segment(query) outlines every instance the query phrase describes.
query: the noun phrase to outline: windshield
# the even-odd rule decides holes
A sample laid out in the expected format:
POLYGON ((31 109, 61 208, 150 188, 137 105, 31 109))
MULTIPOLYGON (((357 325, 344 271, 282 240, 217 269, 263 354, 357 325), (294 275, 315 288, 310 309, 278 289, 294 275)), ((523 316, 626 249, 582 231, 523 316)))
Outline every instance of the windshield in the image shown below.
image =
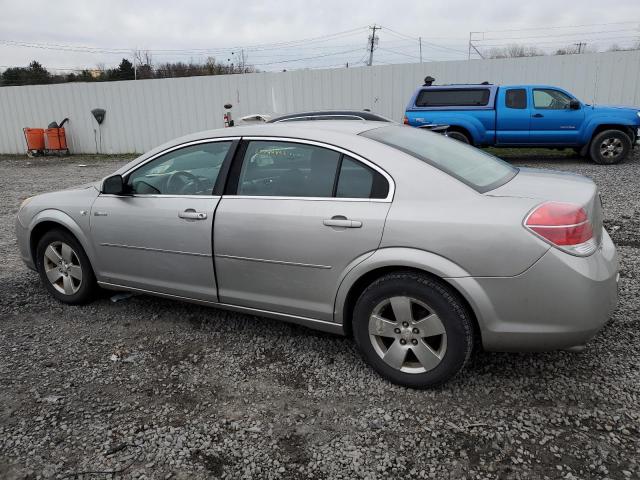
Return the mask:
POLYGON ((518 170, 507 163, 488 153, 442 135, 411 127, 398 125, 383 127, 366 131, 359 135, 378 141, 402 151, 431 165, 447 173, 482 193, 498 187, 506 183, 516 175, 518 170))

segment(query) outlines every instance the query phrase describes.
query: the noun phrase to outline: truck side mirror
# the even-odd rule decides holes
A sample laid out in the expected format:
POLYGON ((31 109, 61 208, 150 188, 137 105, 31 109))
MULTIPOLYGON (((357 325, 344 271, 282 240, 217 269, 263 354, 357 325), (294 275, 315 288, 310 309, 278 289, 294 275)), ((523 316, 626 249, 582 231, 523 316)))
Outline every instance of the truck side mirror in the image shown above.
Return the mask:
POLYGON ((121 175, 117 174, 109 177, 104 180, 101 193, 105 194, 118 195, 124 195, 124 181, 121 175))
POLYGON ((569 108, 573 110, 579 110, 581 107, 581 105, 579 101, 574 99, 569 101, 569 108))

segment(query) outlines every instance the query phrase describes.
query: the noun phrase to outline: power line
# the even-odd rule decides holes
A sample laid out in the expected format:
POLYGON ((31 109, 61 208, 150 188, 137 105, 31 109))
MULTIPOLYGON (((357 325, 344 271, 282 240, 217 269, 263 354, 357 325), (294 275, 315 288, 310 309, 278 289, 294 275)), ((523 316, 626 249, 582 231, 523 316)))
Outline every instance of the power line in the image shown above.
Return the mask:
POLYGON ((482 32, 471 32, 474 33, 493 33, 512 32, 516 32, 536 30, 560 29, 565 28, 578 28, 598 26, 618 25, 627 24, 636 24, 640 23, 640 21, 626 21, 622 22, 599 23, 593 24, 572 25, 566 26, 556 26, 534 27, 513 29, 497 30, 489 30, 482 32))

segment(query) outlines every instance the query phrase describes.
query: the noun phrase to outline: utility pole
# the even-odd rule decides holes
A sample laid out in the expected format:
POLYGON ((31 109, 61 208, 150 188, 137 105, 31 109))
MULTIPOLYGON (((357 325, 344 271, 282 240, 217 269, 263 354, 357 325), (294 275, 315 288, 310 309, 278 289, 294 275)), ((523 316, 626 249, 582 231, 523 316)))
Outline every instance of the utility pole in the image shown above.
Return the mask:
POLYGON ((581 42, 573 44, 576 45, 578 49, 577 52, 579 54, 583 53, 582 52, 583 47, 586 47, 587 44, 583 42, 581 42))
POLYGON ((419 49, 420 63, 423 63, 422 52, 422 42, 421 37, 418 38, 419 42, 419 49))
POLYGON ((376 30, 380 30, 380 27, 376 27, 375 23, 373 27, 369 27, 372 31, 372 35, 370 35, 368 43, 369 43, 369 55, 368 66, 372 66, 373 60, 373 54, 375 46, 377 46, 379 38, 376 35, 376 30))

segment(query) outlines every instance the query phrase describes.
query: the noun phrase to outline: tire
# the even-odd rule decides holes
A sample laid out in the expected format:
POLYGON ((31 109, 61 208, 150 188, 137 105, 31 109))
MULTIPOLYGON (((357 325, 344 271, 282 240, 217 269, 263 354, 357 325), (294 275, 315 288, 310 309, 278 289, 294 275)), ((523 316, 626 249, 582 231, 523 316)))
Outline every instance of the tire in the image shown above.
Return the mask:
POLYGON ((599 133, 592 139, 589 151, 591 159, 596 163, 606 165, 616 164, 624 160, 628 155, 632 146, 631 140, 627 134, 619 130, 606 130, 599 133))
POLYGON ((36 266, 41 279, 49 293, 61 302, 74 305, 86 303, 93 299, 97 289, 96 279, 89 260, 83 248, 74 236, 67 231, 55 229, 44 234, 37 244, 36 253, 36 266))
POLYGON ((453 130, 455 131, 447 131, 447 135, 448 137, 466 144, 471 144, 471 142, 469 138, 465 133, 458 131, 453 130))
POLYGON ((395 384, 420 389, 439 386, 450 379, 463 369, 471 354, 474 346, 474 331, 473 322, 468 311, 452 290, 442 283, 422 274, 411 272, 398 272, 383 276, 371 284, 361 295, 355 305, 353 317, 353 330, 355 341, 367 363, 382 376, 395 384))

